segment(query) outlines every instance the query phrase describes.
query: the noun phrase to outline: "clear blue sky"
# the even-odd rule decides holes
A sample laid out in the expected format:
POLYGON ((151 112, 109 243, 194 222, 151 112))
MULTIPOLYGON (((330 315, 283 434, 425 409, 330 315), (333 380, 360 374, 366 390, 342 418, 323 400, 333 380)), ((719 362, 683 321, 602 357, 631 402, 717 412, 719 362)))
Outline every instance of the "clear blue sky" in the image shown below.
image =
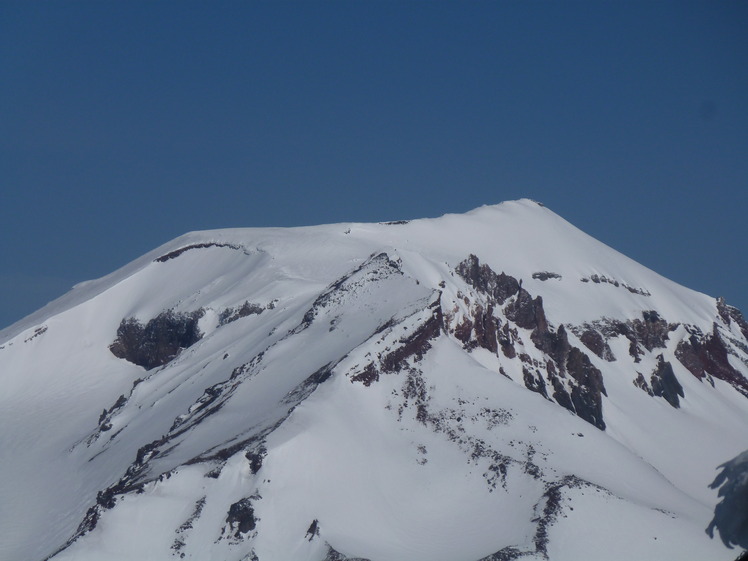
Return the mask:
POLYGON ((591 235, 674 280, 748 310, 748 2, 519 2, 313 2, 6 1, 0 2, 0 327, 6 326, 65 292, 74 283, 104 275, 164 242, 189 230, 246 226, 288 226, 347 221, 376 221, 435 216, 522 197, 537 199, 591 235))

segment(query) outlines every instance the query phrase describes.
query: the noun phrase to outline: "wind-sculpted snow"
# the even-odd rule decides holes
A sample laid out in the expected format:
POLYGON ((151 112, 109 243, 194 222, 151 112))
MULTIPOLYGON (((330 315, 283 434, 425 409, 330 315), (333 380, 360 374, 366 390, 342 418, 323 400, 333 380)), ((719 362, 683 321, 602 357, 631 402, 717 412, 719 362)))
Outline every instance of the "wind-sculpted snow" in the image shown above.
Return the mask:
POLYGON ((526 199, 438 219, 376 224, 344 224, 294 229, 221 230, 183 235, 102 280, 86 283, 24 322, 5 330, 0 346, 0 470, 0 558, 61 561, 217 559, 229 561, 477 561, 606 559, 734 560, 728 545, 745 546, 739 511, 743 495, 740 457, 748 430, 748 324, 736 308, 674 284, 585 235, 543 207, 526 199), (732 457, 716 479, 713 467, 732 457))
POLYGON ((155 259, 155 262, 159 262, 162 263, 178 257, 188 251, 196 249, 202 249, 214 247, 222 247, 240 251, 241 247, 233 244, 210 242, 205 243, 199 243, 193 244, 174 250, 155 259))

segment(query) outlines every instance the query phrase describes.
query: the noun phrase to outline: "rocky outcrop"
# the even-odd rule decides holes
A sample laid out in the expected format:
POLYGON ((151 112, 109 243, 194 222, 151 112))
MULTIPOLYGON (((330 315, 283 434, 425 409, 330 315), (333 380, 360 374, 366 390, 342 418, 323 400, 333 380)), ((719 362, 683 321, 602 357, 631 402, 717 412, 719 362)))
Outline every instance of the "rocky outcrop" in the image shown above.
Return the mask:
POLYGON ((42 325, 42 326, 35 328, 34 333, 30 336, 25 339, 24 338, 24 343, 27 343, 31 341, 44 334, 48 329, 47 325, 42 325))
POLYGON ((190 313, 178 313, 168 309, 149 321, 145 325, 134 318, 123 319, 117 330, 117 337, 109 348, 114 355, 149 370, 168 363, 176 357, 180 350, 187 348, 199 341, 202 335, 198 327, 198 322, 205 312, 201 309, 190 313))
POLYGON ((154 262, 165 262, 178 257, 184 253, 191 250, 215 247, 228 248, 236 250, 243 249, 239 246, 234 244, 211 242, 207 243, 200 243, 188 245, 163 255, 155 259, 154 262))
POLYGON ((615 358, 607 341, 599 331, 588 328, 577 334, 581 342, 598 357, 611 363, 615 358))
MULTIPOLYGON (((570 343, 566 330, 563 325, 555 331, 550 327, 545 314, 542 297, 534 297, 514 278, 504 273, 497 274, 488 265, 482 264, 475 255, 471 255, 456 267, 456 273, 481 294, 486 302, 485 306, 477 303, 471 307, 472 316, 463 318, 454 328, 454 333, 467 349, 480 347, 497 354, 499 347, 506 358, 513 358, 517 355, 512 341, 518 339, 517 327, 530 331, 530 338, 535 346, 550 358, 545 364, 536 364, 526 356, 519 356, 523 363, 523 379, 525 387, 555 401, 600 429, 605 429, 602 411, 602 395, 607 395, 602 378, 602 374, 591 362, 588 356, 570 343), (502 313, 508 322, 503 323, 494 312, 503 305, 502 313)), ((598 345, 604 353, 607 344, 603 341, 598 345)), ((657 322, 657 318, 650 316, 651 321, 657 322)))
POLYGON ((184 557, 184 553, 181 552, 186 544, 185 539, 187 534, 193 527, 195 522, 200 516, 207 500, 207 496, 204 496, 196 501, 194 508, 189 518, 178 527, 175 532, 176 536, 172 544, 171 549, 182 558, 184 557))
POLYGON ((748 341, 748 321, 746 321, 740 310, 732 306, 726 305, 724 298, 717 298, 717 308, 719 316, 721 317, 727 326, 730 326, 733 322, 737 324, 746 341, 748 341))
POLYGON ((730 363, 728 359, 728 351, 719 332, 718 326, 714 322, 712 333, 705 335, 695 331, 686 339, 682 340, 676 347, 675 356, 695 377, 701 380, 710 375, 729 383, 748 397, 748 381, 730 363))
POLYGON ((420 361, 431 346, 431 341, 441 335, 443 316, 439 298, 438 298, 428 306, 432 313, 426 320, 422 322, 412 334, 399 340, 397 347, 390 351, 381 355, 376 363, 371 361, 362 370, 351 377, 351 382, 362 382, 366 387, 379 380, 380 373, 394 373, 407 369, 409 359, 420 361))
POLYGON ((242 305, 236 308, 228 308, 222 311, 219 315, 219 325, 224 325, 250 315, 259 315, 266 309, 258 304, 245 301, 242 305))
MULTIPOLYGON (((717 302, 718 317, 726 327, 736 324, 745 340, 740 341, 740 335, 728 332, 714 322, 711 333, 705 334, 697 326, 669 323, 654 310, 643 311, 641 319, 622 321, 605 318, 578 326, 568 326, 586 347, 602 359, 609 361, 615 360, 608 341, 621 335, 629 340, 629 354, 636 363, 640 362, 644 353, 666 348, 672 334, 680 327, 687 330, 688 336, 678 343, 675 350, 675 358, 698 379, 712 382, 712 376, 727 382, 748 397, 748 382, 730 362, 727 356, 731 354, 746 363, 748 355, 748 324, 738 309, 725 305, 720 298, 717 302)), ((661 354, 658 367, 651 377, 651 389, 642 376, 633 383, 648 393, 663 397, 674 407, 679 407, 679 397, 683 397, 682 388, 672 372, 672 367, 661 354)))
POLYGON ((625 283, 608 277, 604 275, 593 274, 588 277, 584 277, 580 279, 582 282, 586 283, 591 281, 596 284, 609 284, 615 287, 620 287, 624 288, 633 294, 644 296, 651 296, 651 293, 645 289, 631 286, 625 283))
POLYGON ((508 320, 512 321, 519 327, 530 330, 536 330, 542 332, 547 332, 548 326, 543 307, 542 298, 539 296, 533 299, 531 295, 524 289, 520 288, 515 299, 504 308, 504 312, 508 320))
POLYGON ((543 271, 540 272, 536 272, 532 274, 532 278, 538 280, 545 281, 551 279, 555 279, 562 280, 562 275, 553 272, 543 271))
POLYGON ((503 305, 506 300, 519 292, 520 284, 516 279, 503 273, 497 275, 488 265, 481 265, 477 256, 470 254, 468 258, 460 263, 456 268, 458 275, 479 291, 489 296, 500 305, 503 305))
MULTIPOLYGON (((518 280, 504 273, 498 274, 473 254, 456 267, 455 272, 482 295, 482 301, 472 303, 464 296, 465 303, 470 305, 469 313, 456 322, 452 332, 467 350, 478 347, 509 358, 518 356, 514 344, 519 338, 516 328, 528 330, 533 344, 551 359, 544 365, 533 365, 526 361, 523 370, 524 383, 527 388, 555 401, 599 428, 604 428, 601 396, 606 394, 601 374, 585 353, 570 344, 564 325, 554 331, 548 324, 541 297, 533 297, 518 280)), ((626 321, 605 318, 578 326, 568 326, 586 348, 600 358, 609 362, 616 360, 608 341, 623 336, 629 341, 629 354, 637 364, 646 353, 666 348, 672 334, 681 324, 670 324, 654 310, 644 310, 639 318, 626 321)), ((705 336, 698 330, 689 326, 691 335, 677 345, 675 356, 695 376, 700 379, 710 376, 726 381, 748 396, 748 381, 729 363, 728 354, 732 353, 744 360, 735 349, 743 349, 743 342, 729 338, 734 350, 723 339, 715 322, 712 333, 705 336)), ((660 354, 657 365, 648 382, 641 374, 633 383, 651 395, 663 398, 677 409, 685 392, 676 377, 671 364, 660 354)), ((738 310, 718 300, 717 311, 726 326, 737 325, 748 342, 748 324, 738 310)), ((592 275, 586 281, 628 287, 606 277, 592 275)), ((554 277, 542 274, 543 280, 554 277)))
POLYGON ((676 328, 678 324, 669 324, 654 310, 642 311, 642 318, 624 321, 605 318, 578 326, 568 325, 569 329, 576 335, 585 346, 599 357, 610 362, 616 360, 607 341, 616 337, 623 336, 629 341, 629 355, 638 363, 645 350, 650 352, 657 348, 665 348, 670 333, 676 328))
POLYGON ((633 381, 634 385, 642 390, 650 396, 655 396, 652 390, 641 372, 637 372, 637 378, 633 381))
POLYGON ((642 344, 647 351, 651 351, 656 348, 664 348, 668 339, 669 327, 668 323, 655 311, 642 311, 642 320, 636 319, 630 322, 636 342, 642 344))
POLYGON ((684 397, 684 392, 673 371, 672 365, 664 359, 662 354, 658 356, 658 363, 651 377, 651 391, 652 395, 662 397, 674 408, 680 408, 679 397, 684 397))
POLYGON ((319 523, 318 519, 314 519, 310 525, 304 537, 310 542, 320 535, 319 523))
POLYGON ((244 498, 230 506, 227 516, 226 521, 231 531, 234 532, 234 537, 240 538, 242 534, 246 534, 256 528, 256 520, 254 514, 254 509, 252 505, 251 498, 244 498))
POLYGON ((309 327, 319 315, 324 314, 325 310, 341 302, 345 297, 347 293, 353 291, 369 282, 381 280, 394 275, 403 275, 400 260, 394 260, 385 252, 373 254, 360 265, 328 286, 315 300, 311 306, 305 313, 300 324, 291 333, 297 333, 309 327))
POLYGON ((333 370, 337 362, 332 362, 323 366, 309 376, 285 396, 283 400, 284 403, 297 403, 305 399, 321 384, 328 380, 332 376, 333 370))
POLYGON ((519 547, 511 546, 506 547, 488 556, 482 558, 477 561, 515 561, 523 559, 549 559, 548 552, 549 530, 560 516, 564 516, 564 500, 569 489, 592 489, 606 493, 605 489, 575 476, 566 476, 557 482, 548 484, 540 502, 535 507, 539 510, 542 504, 542 510, 537 518, 533 520, 537 525, 532 541, 533 551, 526 546, 519 547))
POLYGON ((574 346, 570 351, 566 361, 567 371, 576 382, 576 384, 571 384, 571 399, 574 407, 573 411, 580 417, 603 431, 606 426, 603 419, 601 395, 607 395, 600 370, 592 365, 588 356, 574 346))
POLYGON ((219 410, 225 402, 227 390, 231 391, 234 386, 230 381, 225 381, 213 385, 205 389, 203 393, 194 404, 190 407, 189 412, 176 418, 172 424, 169 432, 174 432, 186 422, 188 421, 192 424, 197 424, 203 419, 219 410))
POLYGON ((258 473, 262 466, 263 460, 267 454, 267 450, 264 444, 249 450, 245 452, 245 456, 249 462, 250 471, 253 475, 258 473))
POLYGON ((98 420, 99 430, 103 432, 110 430, 112 427, 111 420, 114 414, 122 408, 127 403, 128 399, 124 395, 120 395, 116 402, 108 409, 104 409, 98 420))

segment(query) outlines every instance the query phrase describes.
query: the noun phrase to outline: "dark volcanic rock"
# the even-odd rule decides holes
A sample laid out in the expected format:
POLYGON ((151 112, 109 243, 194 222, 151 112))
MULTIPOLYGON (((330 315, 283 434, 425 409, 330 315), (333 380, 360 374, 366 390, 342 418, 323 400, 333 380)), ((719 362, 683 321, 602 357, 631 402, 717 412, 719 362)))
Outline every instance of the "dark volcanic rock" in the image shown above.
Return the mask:
POLYGON ((219 314, 219 325, 224 325, 250 315, 259 315, 266 309, 257 304, 245 301, 241 306, 235 309, 233 308, 228 308, 219 314))
POLYGON ((468 258, 460 263, 456 268, 456 272, 469 284, 480 291, 491 296, 501 305, 510 297, 516 294, 520 289, 520 283, 514 278, 503 273, 497 275, 491 268, 486 265, 481 265, 477 256, 471 254, 468 258))
POLYGON ((320 535, 319 523, 317 519, 314 519, 310 525, 307 531, 305 536, 310 542, 316 537, 320 535))
MULTIPOLYGON (((539 516, 533 520, 537 525, 532 541, 535 551, 528 551, 525 547, 519 548, 512 546, 508 546, 495 553, 477 560, 479 561, 516 561, 524 558, 543 559, 548 559, 548 545, 549 539, 548 532, 559 516, 563 516, 564 506, 564 494, 566 489, 577 488, 603 489, 575 476, 566 476, 559 482, 548 485, 546 491, 543 495, 543 508, 539 516)), ((542 504, 538 503, 537 508, 542 504)))
POLYGON ((586 329, 579 336, 581 342, 596 355, 600 358, 610 362, 615 360, 611 349, 607 342, 604 338, 601 333, 593 329, 586 329))
POLYGON ((237 250, 241 249, 240 246, 226 243, 208 242, 210 243, 199 243, 186 246, 173 251, 159 257, 154 260, 156 262, 165 262, 175 258, 190 250, 214 247, 222 247, 237 250))
POLYGON ((252 506, 250 498, 244 498, 230 506, 226 520, 234 534, 237 538, 255 529, 256 525, 256 520, 254 516, 254 510, 252 506))
POLYGON ((558 377, 554 376, 551 376, 551 382, 554 389, 553 398, 558 404, 567 409, 573 411, 575 410, 572 398, 566 388, 558 377))
POLYGON ((532 278, 538 280, 545 281, 551 279, 560 279, 563 277, 559 274, 555 273, 546 271, 536 272, 532 274, 532 278))
POLYGON ((734 321, 739 327, 746 341, 748 341, 748 323, 745 319, 740 310, 732 306, 725 304, 724 298, 717 298, 717 307, 718 313, 725 323, 729 326, 734 321))
POLYGON ((664 348, 668 339, 669 326, 667 322, 659 316, 657 312, 653 311, 642 311, 643 321, 637 319, 632 322, 633 329, 637 340, 650 352, 655 348, 664 348))
POLYGON ((674 408, 679 408, 679 396, 684 398, 684 392, 673 371, 672 365, 664 359, 663 355, 658 355, 658 364, 651 376, 651 387, 653 395, 662 397, 668 401, 674 408))
POLYGON ((535 329, 531 335, 531 339, 537 348, 549 355, 555 362, 558 366, 562 375, 565 371, 565 364, 568 354, 572 348, 563 325, 558 328, 557 332, 553 332, 548 329, 546 323, 546 330, 535 329))
POLYGON ((143 367, 147 370, 166 364, 176 357, 181 349, 189 347, 198 341, 202 336, 198 327, 198 322, 204 313, 202 309, 191 313, 177 313, 171 310, 167 310, 149 321, 144 325, 134 318, 123 319, 117 331, 117 338, 109 347, 111 352, 116 356, 143 367))
POLYGON ((393 350, 380 357, 378 366, 370 362, 359 372, 351 377, 351 382, 362 382, 366 387, 378 381, 380 373, 385 372, 394 373, 408 368, 408 360, 413 359, 419 362, 431 347, 431 341, 441 335, 444 319, 439 297, 428 306, 431 310, 431 316, 427 319, 409 336, 401 339, 393 350))
POLYGON ((496 353, 498 349, 498 338, 499 322, 498 318, 494 317, 494 308, 490 303, 485 311, 482 306, 477 305, 474 314, 473 330, 475 343, 480 347, 496 353))
POLYGON ((571 396, 576 414, 603 431, 606 425, 603 419, 601 395, 607 395, 602 378, 602 373, 591 364, 589 357, 574 346, 569 352, 566 365, 568 373, 578 382, 572 386, 571 396))
POLYGON ((715 322, 712 333, 705 336, 693 334, 687 339, 682 340, 678 345, 675 352, 676 358, 696 377, 700 380, 709 375, 727 382, 744 394, 748 396, 748 381, 729 363, 727 349, 719 333, 718 327, 715 322))
POLYGON ((526 388, 542 395, 546 398, 548 398, 545 381, 538 371, 534 373, 527 368, 523 366, 523 381, 526 388))
POLYGON ((537 329, 542 332, 547 330, 548 326, 543 307, 542 298, 539 296, 534 299, 525 289, 520 288, 516 299, 505 307, 504 312, 507 318, 522 328, 530 330, 537 329))
POLYGON ((638 372, 637 378, 633 382, 635 386, 645 391, 648 395, 653 396, 654 394, 650 388, 642 373, 638 372))
MULTIPOLYGON (((464 318, 462 322, 455 327, 454 333, 467 349, 478 347, 486 349, 496 354, 500 346, 503 354, 509 358, 513 358, 517 355, 513 345, 513 338, 508 325, 502 323, 495 315, 495 311, 511 297, 517 295, 516 300, 508 306, 511 311, 506 316, 522 328, 526 325, 537 325, 535 303, 527 292, 521 288, 521 282, 505 273, 497 274, 489 266, 482 264, 476 256, 471 254, 468 258, 460 263, 456 268, 458 275, 477 290, 485 295, 488 301, 486 307, 476 304, 471 311, 471 318, 464 318)), ((542 311, 542 299, 539 305, 542 311)))
POLYGON ((379 358, 379 368, 373 363, 367 364, 362 371, 351 377, 351 382, 362 382, 366 387, 379 380, 380 372, 395 373, 407 368, 407 361, 412 358, 417 361, 421 360, 431 347, 431 341, 439 336, 442 332, 443 316, 439 297, 430 304, 431 314, 409 337, 400 339, 397 347, 379 358))
POLYGON ((499 335, 499 342, 502 352, 506 357, 511 359, 516 357, 516 351, 513 342, 517 337, 517 329, 510 329, 509 324, 504 324, 499 335))
POLYGON ((642 347, 650 352, 656 348, 665 348, 670 332, 676 328, 678 324, 669 324, 655 311, 642 311, 642 319, 623 321, 606 318, 578 326, 568 326, 579 337, 583 344, 599 357, 610 362, 616 360, 608 344, 608 340, 620 336, 625 336, 629 341, 629 354, 636 362, 640 362, 643 352, 642 347))
POLYGON ((548 329, 546 324, 545 332, 538 328, 533 331, 531 337, 536 346, 550 356, 558 367, 558 376, 569 374, 574 381, 570 383, 571 389, 570 395, 560 382, 555 380, 556 374, 552 368, 548 367, 548 376, 554 387, 554 399, 561 405, 572 411, 601 430, 605 429, 602 413, 602 395, 607 395, 600 370, 595 367, 585 353, 570 344, 566 331, 563 325, 554 333, 548 329))
MULTIPOLYGON (((602 415, 602 395, 607 395, 602 379, 602 374, 592 363, 585 353, 571 345, 563 324, 556 332, 549 326, 540 295, 534 298, 517 280, 503 273, 497 274, 474 255, 470 255, 468 259, 460 263, 455 271, 488 300, 485 310, 481 305, 474 306, 471 318, 465 318, 455 328, 454 334, 468 349, 472 346, 478 346, 497 354, 499 346, 506 357, 513 358, 517 355, 513 342, 517 337, 517 330, 494 316, 494 307, 506 302, 503 312, 509 322, 513 322, 517 327, 531 331, 530 337, 535 346, 551 358, 545 365, 523 359, 523 380, 525 387, 548 398, 550 390, 556 402, 602 430, 606 428, 602 415), (539 368, 545 367, 545 378, 539 368)), ((598 348, 599 355, 612 359, 612 354, 603 336, 593 329, 588 327, 587 343, 598 348)), ((654 312, 646 317, 640 332, 649 335, 652 330, 659 335, 663 324, 667 333, 667 327, 654 312), (649 324, 655 324, 657 329, 651 330, 649 324)), ((659 341, 658 336, 652 335, 647 341, 659 341)))
POLYGON ((98 420, 99 430, 103 432, 110 430, 112 428, 111 419, 115 412, 119 411, 127 403, 128 399, 124 395, 120 395, 114 404, 108 409, 103 410, 98 420))
POLYGON ((431 316, 410 336, 400 341, 400 346, 392 352, 383 357, 381 363, 384 370, 390 372, 399 371, 404 365, 406 360, 414 356, 416 360, 421 360, 425 354, 431 347, 430 341, 437 338, 441 333, 443 317, 439 299, 430 305, 432 311, 431 316))
POLYGON ((220 410, 225 402, 225 392, 231 391, 234 386, 225 381, 213 385, 205 389, 203 393, 190 408, 189 414, 179 417, 175 420, 170 428, 170 432, 176 431, 185 421, 189 420, 191 425, 197 424, 203 419, 215 413, 220 410))
POLYGON ((588 277, 584 277, 580 279, 583 282, 587 283, 591 281, 596 284, 609 284, 618 287, 624 288, 633 294, 644 296, 651 296, 651 293, 645 289, 631 286, 627 284, 611 278, 609 278, 604 275, 593 274, 588 277))
POLYGON ((245 456, 249 462, 250 466, 250 472, 253 474, 257 474, 262 467, 263 459, 267 455, 267 451, 264 445, 262 445, 255 449, 249 450, 245 453, 245 456))
POLYGON ((468 348, 470 346, 473 328, 473 323, 468 317, 464 317, 461 323, 457 324, 454 329, 453 333, 457 339, 461 341, 464 347, 468 348))
POLYGON ((283 400, 284 403, 298 403, 307 397, 321 384, 325 382, 332 376, 334 367, 338 362, 332 362, 323 366, 309 376, 285 396, 283 400))
POLYGON ((369 363, 364 368, 362 372, 358 373, 351 377, 351 382, 360 382, 364 384, 364 386, 369 387, 373 383, 379 381, 379 373, 373 363, 369 363))

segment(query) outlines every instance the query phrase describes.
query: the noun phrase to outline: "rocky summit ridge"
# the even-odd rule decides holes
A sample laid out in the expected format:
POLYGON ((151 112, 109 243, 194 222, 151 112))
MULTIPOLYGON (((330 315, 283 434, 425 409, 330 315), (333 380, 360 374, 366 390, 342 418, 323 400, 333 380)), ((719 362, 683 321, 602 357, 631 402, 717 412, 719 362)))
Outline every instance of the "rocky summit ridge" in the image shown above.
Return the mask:
POLYGON ((219 230, 186 234, 99 280, 86 283, 0 334, 0 504, 0 557, 10 559, 204 559, 274 561, 471 561, 617 559, 735 559, 735 546, 748 548, 748 514, 744 506, 748 413, 748 323, 737 308, 669 281, 590 237, 537 202, 522 199, 441 218, 374 224, 338 224, 312 227, 219 230))

